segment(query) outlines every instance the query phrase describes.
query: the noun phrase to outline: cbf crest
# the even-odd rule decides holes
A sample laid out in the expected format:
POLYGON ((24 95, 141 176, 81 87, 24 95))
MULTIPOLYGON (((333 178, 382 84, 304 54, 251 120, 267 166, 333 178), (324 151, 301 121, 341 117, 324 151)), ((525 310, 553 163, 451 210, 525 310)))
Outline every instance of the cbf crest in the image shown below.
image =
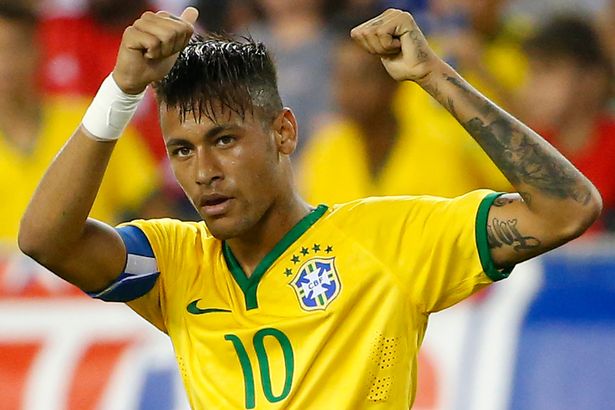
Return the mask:
POLYGON ((341 283, 335 265, 335 257, 323 258, 325 257, 313 257, 305 262, 300 268, 290 284, 294 289, 302 308, 307 311, 318 310, 325 310, 330 303, 339 295, 341 288, 341 283))

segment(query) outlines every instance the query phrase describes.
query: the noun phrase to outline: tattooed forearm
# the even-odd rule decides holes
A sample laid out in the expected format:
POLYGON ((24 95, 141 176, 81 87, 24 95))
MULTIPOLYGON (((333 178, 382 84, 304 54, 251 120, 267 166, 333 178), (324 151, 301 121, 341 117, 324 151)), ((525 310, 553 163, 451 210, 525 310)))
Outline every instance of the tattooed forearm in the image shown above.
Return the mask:
POLYGON ((422 34, 416 30, 412 30, 409 34, 411 39, 415 46, 416 52, 416 56, 419 63, 426 61, 428 57, 428 55, 424 48, 426 45, 422 34))
POLYGON ((437 84, 432 82, 428 82, 423 85, 424 89, 435 99, 441 102, 448 111, 456 118, 459 118, 455 110, 453 98, 449 96, 445 98, 443 97, 441 92, 437 84))
POLYGON ((492 222, 487 225, 488 244, 491 249, 500 248, 503 246, 512 246, 516 252, 531 250, 541 246, 541 241, 532 236, 527 236, 520 233, 517 227, 517 219, 512 219, 503 221, 493 217, 492 222))
POLYGON ((513 185, 526 184, 550 196, 562 199, 570 198, 584 205, 588 204, 592 196, 591 191, 578 171, 562 156, 532 131, 520 123, 469 87, 466 83, 454 77, 447 76, 445 79, 460 90, 474 109, 478 111, 480 115, 465 121, 457 116, 454 107, 454 103, 449 99, 446 104, 453 104, 453 108, 448 110, 455 115, 464 127, 476 140, 513 185))
POLYGON ((480 118, 475 118, 463 124, 466 129, 479 143, 512 184, 524 183, 552 196, 563 199, 570 198, 584 205, 588 203, 591 198, 590 189, 580 183, 578 173, 569 162, 559 155, 555 156, 546 152, 545 147, 534 141, 526 134, 514 129, 506 119, 498 119, 486 126, 480 118))

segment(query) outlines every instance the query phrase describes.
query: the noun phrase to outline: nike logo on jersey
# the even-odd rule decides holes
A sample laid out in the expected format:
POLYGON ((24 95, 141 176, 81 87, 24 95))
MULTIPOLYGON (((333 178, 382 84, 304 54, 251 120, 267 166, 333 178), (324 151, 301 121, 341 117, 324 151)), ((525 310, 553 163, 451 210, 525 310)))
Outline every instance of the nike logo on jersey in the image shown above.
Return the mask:
POLYGON ((198 302, 202 299, 196 299, 188 304, 187 307, 187 311, 192 314, 197 315, 209 313, 222 312, 231 312, 231 311, 227 309, 213 308, 202 309, 197 306, 198 302))

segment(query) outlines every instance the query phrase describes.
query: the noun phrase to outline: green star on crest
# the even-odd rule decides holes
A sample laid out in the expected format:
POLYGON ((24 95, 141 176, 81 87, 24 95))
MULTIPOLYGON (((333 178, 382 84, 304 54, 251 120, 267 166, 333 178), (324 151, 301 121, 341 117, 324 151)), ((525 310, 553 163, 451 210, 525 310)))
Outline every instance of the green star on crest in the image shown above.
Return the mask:
POLYGON ((297 255, 293 255, 291 259, 291 261, 295 264, 299 262, 300 260, 300 259, 297 255))
POLYGON ((309 249, 305 247, 302 247, 301 251, 299 252, 301 252, 303 256, 305 256, 309 254, 309 249))
POLYGON ((286 268, 284 272, 285 276, 287 276, 287 277, 292 275, 292 270, 290 268, 286 268))
POLYGON ((329 245, 329 246, 326 247, 325 252, 328 253, 332 252, 333 251, 333 247, 329 245))
POLYGON ((314 244, 312 248, 313 251, 316 252, 320 251, 320 245, 318 244, 314 244))

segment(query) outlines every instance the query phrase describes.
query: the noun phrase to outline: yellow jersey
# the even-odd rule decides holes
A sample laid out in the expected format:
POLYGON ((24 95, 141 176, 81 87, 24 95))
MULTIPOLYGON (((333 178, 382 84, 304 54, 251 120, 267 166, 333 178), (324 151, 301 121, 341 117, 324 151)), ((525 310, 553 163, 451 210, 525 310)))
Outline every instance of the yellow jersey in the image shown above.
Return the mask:
MULTIPOLYGON (((16 247, 16 242, 19 222, 39 182, 53 159, 80 123, 88 105, 86 100, 68 98, 50 98, 44 101, 40 132, 31 152, 25 153, 18 150, 0 133, 0 196, 3 200, 0 206, 0 242, 6 242, 16 247)), ((108 223, 117 223, 122 212, 135 211, 154 190, 158 183, 155 169, 156 165, 148 149, 136 133, 129 128, 118 143, 111 159, 90 216, 108 223)))
POLYGON ((429 314, 453 305, 485 286, 509 274, 495 269, 488 249, 486 227, 488 210, 498 194, 481 189, 454 199, 431 197, 395 197, 369 198, 331 207, 320 205, 293 227, 258 265, 250 277, 245 275, 227 243, 212 237, 203 222, 182 222, 170 219, 133 221, 126 226, 138 228, 151 246, 160 274, 153 288, 143 296, 127 303, 139 314, 170 336, 191 407, 198 409, 370 409, 374 408, 409 409, 415 397, 417 356, 426 328, 429 314))
POLYGON ((484 188, 506 191, 510 189, 510 185, 504 177, 478 145, 445 109, 415 84, 401 83, 395 100, 393 110, 398 121, 399 131, 390 153, 376 176, 370 172, 368 148, 362 130, 349 120, 339 120, 321 128, 307 144, 299 160, 298 174, 301 193, 311 203, 342 203, 370 196, 395 195, 433 195, 451 198, 476 189, 484 188))

